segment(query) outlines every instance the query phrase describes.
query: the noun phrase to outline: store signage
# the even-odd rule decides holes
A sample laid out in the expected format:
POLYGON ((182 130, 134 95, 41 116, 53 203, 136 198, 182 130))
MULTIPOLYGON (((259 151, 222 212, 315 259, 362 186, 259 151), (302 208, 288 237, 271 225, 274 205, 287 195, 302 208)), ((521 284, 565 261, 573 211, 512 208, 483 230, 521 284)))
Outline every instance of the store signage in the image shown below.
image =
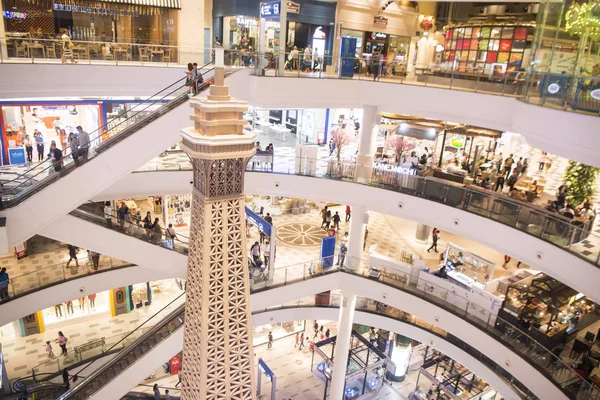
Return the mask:
POLYGON ((600 100, 600 89, 595 89, 590 92, 590 96, 594 99, 596 100, 600 100))
POLYGON ((256 19, 252 18, 241 17, 237 17, 237 23, 238 25, 249 26, 256 26, 258 25, 258 21, 256 19))
POLYGON ((53 10, 55 11, 78 12, 83 13, 103 15, 129 16, 138 17, 140 15, 138 11, 123 10, 106 8, 92 7, 76 6, 53 3, 53 10))
POLYGON ((26 13, 17 12, 7 11, 3 11, 3 16, 8 19, 26 19, 27 15, 26 13))
POLYGON ((385 164, 377 163, 373 166, 377 169, 390 171, 405 175, 417 175, 417 170, 412 168, 408 168, 399 166, 392 166, 388 164, 385 164))
POLYGON ((559 92, 561 88, 559 84, 555 83, 551 83, 553 84, 548 85, 547 89, 550 94, 555 94, 559 92))
POLYGON ((385 40, 387 36, 385 33, 377 32, 372 32, 370 36, 372 40, 385 40))
POLYGON ((15 164, 25 164, 26 162, 25 156, 25 152, 23 148, 9 148, 8 151, 9 159, 9 163, 14 165, 15 164))
POLYGON ((452 147, 459 149, 465 146, 465 139, 460 137, 454 137, 451 141, 450 143, 452 147))
POLYGON ((275 18, 279 17, 280 13, 280 1, 273 1, 269 2, 261 3, 260 8, 260 14, 262 18, 275 18))
POLYGON ((287 12, 289 13, 296 14, 300 14, 300 4, 292 1, 287 1, 287 12))
POLYGON ((375 16, 374 19, 374 24, 385 25, 386 27, 388 23, 388 19, 382 16, 375 16))
POLYGON ((270 224, 251 210, 246 206, 245 211, 247 222, 250 223, 258 228, 260 232, 264 234, 269 237, 271 236, 271 224, 270 224))

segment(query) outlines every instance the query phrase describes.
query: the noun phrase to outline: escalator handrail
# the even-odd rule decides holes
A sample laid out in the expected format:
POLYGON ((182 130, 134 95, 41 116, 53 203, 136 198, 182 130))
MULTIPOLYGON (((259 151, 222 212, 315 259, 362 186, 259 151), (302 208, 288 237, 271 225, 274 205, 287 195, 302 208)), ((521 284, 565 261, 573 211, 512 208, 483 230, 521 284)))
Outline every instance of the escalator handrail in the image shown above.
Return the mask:
MULTIPOLYGON (((163 103, 166 98, 183 88, 185 84, 180 85, 170 92, 153 101, 149 102, 151 98, 157 96, 169 88, 187 79, 187 77, 184 77, 152 96, 147 100, 139 102, 136 106, 142 104, 146 104, 146 106, 135 114, 120 122, 110 129, 106 131, 103 130, 108 126, 108 122, 90 133, 90 148, 92 143, 96 140, 100 139, 112 130, 136 118, 139 113, 158 103, 163 103), (99 131, 100 134, 93 137, 91 136, 99 131)), ((11 192, 18 193, 17 189, 41 174, 50 172, 48 171, 54 168, 51 160, 47 159, 41 163, 47 164, 43 168, 30 177, 26 174, 39 168, 39 164, 19 175, 12 180, 7 182, 7 184, 11 183, 23 178, 24 181, 11 188, 7 189, 2 194, 11 194, 11 192)), ((126 127, 123 131, 111 137, 97 146, 105 148, 119 141, 113 139, 125 137, 126 127)), ((24 197, 16 195, 13 199, 6 201, 2 206, 8 208, 20 203, 24 197)), ((45 188, 47 181, 53 181, 65 174, 49 174, 52 179, 46 180, 43 179, 33 185, 36 188, 41 185, 45 188)), ((168 105, 170 101, 162 106, 147 115, 139 121, 135 122, 130 128, 135 127, 137 123, 144 121, 152 114, 157 115, 162 114, 162 107, 168 105)), ((209 86, 209 78, 199 87, 203 90, 209 86)), ((67 158, 71 154, 69 150, 64 150, 63 159, 67 158)), ((178 96, 171 100, 176 100, 180 97, 187 98, 187 94, 185 92, 182 96, 178 96)), ((204 72, 207 74, 215 69, 214 67, 204 72)))
MULTIPOLYGON (((96 377, 128 353, 127 349, 131 350, 144 341, 158 330, 170 322, 181 313, 185 306, 185 302, 162 319, 159 323, 155 324, 149 331, 145 333, 132 343, 123 351, 121 351, 118 355, 95 371, 86 379, 86 381, 61 396, 60 399, 65 399, 69 397, 91 382, 96 377)), ((143 327, 143 326, 185 295, 185 291, 178 296, 145 321, 134 330, 130 332, 119 341, 105 351, 108 352, 126 340, 130 336, 143 327)), ((77 375, 78 375, 92 365, 97 360, 93 360, 87 365, 78 371, 77 375)))

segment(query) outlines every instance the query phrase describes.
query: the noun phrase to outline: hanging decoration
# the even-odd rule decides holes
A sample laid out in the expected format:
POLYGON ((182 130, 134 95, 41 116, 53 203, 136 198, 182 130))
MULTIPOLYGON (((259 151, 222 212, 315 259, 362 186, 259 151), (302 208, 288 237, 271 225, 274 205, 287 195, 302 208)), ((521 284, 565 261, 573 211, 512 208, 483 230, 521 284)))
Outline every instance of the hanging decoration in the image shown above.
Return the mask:
POLYGON ((600 40, 600 1, 593 1, 583 4, 579 4, 575 3, 571 5, 565 16, 566 21, 565 30, 572 35, 586 36, 587 35, 590 40, 595 42, 600 40))

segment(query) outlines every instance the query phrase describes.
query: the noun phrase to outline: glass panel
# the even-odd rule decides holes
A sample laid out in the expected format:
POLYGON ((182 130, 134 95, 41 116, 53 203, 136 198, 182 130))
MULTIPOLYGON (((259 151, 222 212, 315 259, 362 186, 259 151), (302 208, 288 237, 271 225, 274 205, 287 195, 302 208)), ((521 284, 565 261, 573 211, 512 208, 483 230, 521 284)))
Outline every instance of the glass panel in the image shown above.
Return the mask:
POLYGON ((510 51, 512 43, 512 41, 510 40, 505 39, 500 41, 500 45, 499 50, 502 51, 510 51))
POLYGON ((477 53, 476 51, 473 51, 469 52, 468 60, 471 61, 476 61, 477 57, 477 53))
POLYGON ((527 28, 525 27, 517 27, 515 30, 514 38, 517 39, 526 39, 527 37, 527 28))
POLYGON ((482 35, 480 36, 483 38, 488 38, 490 37, 491 27, 483 27, 481 31, 482 35))
POLYGON ((475 39, 474 39, 470 41, 470 49, 473 50, 477 50, 479 45, 479 41, 475 39))
POLYGON ((465 30, 465 38, 470 38, 472 35, 472 29, 474 29, 470 27, 466 27, 465 30))
POLYGON ((489 41, 488 50, 494 51, 498 51, 499 47, 499 40, 491 40, 489 41))
POLYGON ((502 38, 508 39, 512 38, 514 32, 514 28, 512 27, 504 27, 502 33, 502 38))
POLYGON ((491 34, 490 38, 493 39, 499 39, 501 35, 501 29, 503 28, 497 27, 492 27, 491 34))
POLYGON ((513 41, 512 50, 514 52, 524 52, 525 47, 526 45, 526 41, 524 40, 515 40, 513 41))
POLYGON ((498 56, 497 62, 500 63, 506 63, 508 60, 509 53, 507 52, 500 52, 498 56))
POLYGON ((462 50, 464 41, 460 39, 458 41, 457 39, 456 45, 456 49, 458 50, 462 50))
POLYGON ((491 63, 495 63, 497 59, 498 53, 496 52, 489 52, 487 53, 486 62, 491 63))

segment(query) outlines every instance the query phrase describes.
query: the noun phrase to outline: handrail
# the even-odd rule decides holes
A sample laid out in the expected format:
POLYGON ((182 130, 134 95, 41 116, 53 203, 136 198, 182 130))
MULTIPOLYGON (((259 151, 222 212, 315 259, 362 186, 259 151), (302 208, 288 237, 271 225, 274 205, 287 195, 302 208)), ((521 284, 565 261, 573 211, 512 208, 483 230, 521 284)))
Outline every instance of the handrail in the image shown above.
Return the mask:
MULTIPOLYGON (((590 237, 600 242, 600 236, 593 232, 593 219, 586 222, 575 219, 571 220, 536 205, 516 200, 505 195, 473 186, 465 186, 441 179, 428 176, 408 175, 393 171, 355 163, 328 159, 309 159, 281 156, 274 156, 272 165, 261 165, 256 169, 252 169, 252 162, 248 163, 246 172, 255 172, 303 176, 350 182, 397 192, 439 203, 490 219, 513 228, 558 247, 597 267, 600 267, 600 249, 589 249, 578 244, 590 237)), ((143 167, 133 172, 138 173, 153 171, 143 167)), ((187 167, 179 169, 187 171, 192 170, 187 167)), ((160 171, 158 165, 155 170, 160 171)))
MULTIPOLYGON (((165 110, 169 111, 173 108, 173 104, 178 105, 187 99, 187 93, 180 93, 171 102, 165 103, 163 102, 172 95, 180 91, 185 85, 181 84, 186 78, 184 77, 149 98, 138 103, 146 105, 135 114, 117 124, 110 129, 106 131, 105 130, 109 123, 108 121, 103 125, 90 133, 90 142, 88 151, 92 150, 93 142, 101 141, 93 150, 98 153, 117 143, 137 130, 139 125, 151 122, 164 114, 165 110), (156 104, 162 104, 159 108, 141 117, 141 113, 156 104), (175 85, 177 87, 157 99, 153 100, 151 99, 160 95, 163 91, 168 90, 175 85), (127 124, 125 129, 118 131, 123 124, 127 124), (104 140, 101 139, 107 135, 111 135, 108 139, 104 140)), ((41 178, 35 185, 31 186, 26 190, 19 192, 18 190, 23 186, 22 182, 5 190, 3 195, 13 193, 13 198, 2 202, 5 208, 11 207, 19 203, 30 195, 37 192, 40 186, 43 187, 73 170, 73 164, 66 165, 58 174, 51 173, 51 169, 56 168, 51 160, 47 159, 40 164, 26 171, 8 183, 13 183, 24 178, 28 181, 33 181, 42 174, 50 172, 49 179, 41 178)), ((67 156, 72 155, 69 150, 65 150, 63 154, 63 162, 68 162, 67 156)), ((201 85, 202 89, 208 88, 209 84, 208 80, 201 85)), ((94 158, 92 154, 90 158, 94 158)))
MULTIPOLYGON (((151 337, 160 331, 160 330, 176 321, 179 322, 175 328, 176 330, 183 326, 185 303, 184 303, 171 312, 162 320, 156 324, 147 332, 137 339, 118 355, 92 373, 83 383, 63 394, 58 400, 73 399, 82 399, 90 397, 88 393, 81 393, 87 385, 107 371, 110 368, 119 363, 122 359, 126 357, 142 345, 151 337)), ((168 305, 169 306, 186 294, 184 292, 168 305)), ((120 371, 112 375, 114 377, 124 370, 120 367, 120 371)), ((84 367, 81 371, 85 370, 91 363, 84 367)), ((94 392, 100 388, 95 387, 94 392)), ((140 325, 136 330, 142 326, 140 325)), ((159 342, 163 339, 162 337, 159 342)))

